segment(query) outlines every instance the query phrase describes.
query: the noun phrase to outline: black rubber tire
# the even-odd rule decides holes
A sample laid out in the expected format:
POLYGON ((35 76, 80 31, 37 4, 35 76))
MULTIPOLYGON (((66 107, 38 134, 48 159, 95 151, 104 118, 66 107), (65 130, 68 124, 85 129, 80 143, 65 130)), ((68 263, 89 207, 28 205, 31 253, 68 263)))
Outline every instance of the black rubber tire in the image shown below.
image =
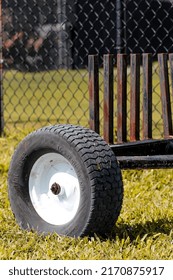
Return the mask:
POLYGON ((98 134, 91 130, 83 127, 71 125, 55 125, 40 129, 28 135, 24 140, 20 142, 12 158, 9 170, 8 179, 8 190, 11 207, 17 221, 22 229, 34 230, 40 233, 46 234, 55 232, 59 234, 74 237, 97 234, 105 235, 111 231, 120 213, 123 199, 123 188, 121 172, 114 154, 109 146, 98 134), (42 155, 49 152, 55 152, 62 155, 69 161, 76 171, 80 185, 80 204, 76 215, 73 220, 64 225, 53 225, 43 220, 37 213, 32 204, 29 193, 28 184, 31 169, 35 161, 42 155))

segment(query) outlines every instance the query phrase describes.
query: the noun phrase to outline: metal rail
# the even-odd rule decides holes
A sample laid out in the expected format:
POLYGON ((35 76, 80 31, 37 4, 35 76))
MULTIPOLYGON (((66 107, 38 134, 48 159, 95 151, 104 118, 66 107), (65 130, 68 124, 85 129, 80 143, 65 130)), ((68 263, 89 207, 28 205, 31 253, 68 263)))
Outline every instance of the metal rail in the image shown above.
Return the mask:
POLYGON ((113 151, 116 156, 118 161, 121 168, 122 169, 145 169, 154 168, 158 169, 163 168, 173 168, 173 139, 163 139, 161 140, 145 140, 141 141, 129 142, 121 144, 110 145, 113 151))

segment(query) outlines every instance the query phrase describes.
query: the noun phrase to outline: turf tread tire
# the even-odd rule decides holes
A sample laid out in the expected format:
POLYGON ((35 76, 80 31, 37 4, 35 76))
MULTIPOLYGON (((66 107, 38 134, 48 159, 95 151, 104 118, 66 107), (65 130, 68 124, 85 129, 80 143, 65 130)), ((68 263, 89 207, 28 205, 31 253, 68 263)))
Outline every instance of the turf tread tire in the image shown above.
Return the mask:
MULTIPOLYGON (((91 235, 95 233, 103 235, 110 232, 118 218, 122 206, 123 196, 123 188, 121 171, 118 165, 115 155, 109 146, 98 134, 91 130, 80 126, 68 125, 57 125, 53 126, 44 127, 28 135, 18 146, 13 156, 10 166, 8 179, 9 191, 9 196, 11 204, 11 207, 21 227, 25 229, 28 228, 43 232, 50 232, 54 231, 60 234, 72 236, 78 236, 91 235), (45 149, 49 149, 51 145, 55 146, 56 140, 57 138, 57 146, 59 145, 58 141, 62 140, 62 142, 67 144, 68 153, 72 150, 73 156, 71 157, 76 157, 78 161, 85 178, 89 183, 86 187, 88 190, 88 199, 91 201, 83 224, 83 217, 81 214, 80 220, 83 225, 78 230, 78 226, 76 223, 76 229, 60 230, 57 228, 48 226, 47 230, 43 230, 46 226, 42 227, 43 221, 40 221, 40 225, 38 223, 38 228, 32 225, 31 221, 27 221, 27 216, 30 209, 28 208, 24 214, 26 216, 21 218, 21 208, 16 205, 17 197, 22 191, 26 193, 20 197, 24 200, 27 190, 27 185, 24 178, 30 175, 23 174, 27 171, 25 165, 33 151, 39 151, 39 145, 38 141, 40 141, 40 146, 44 146, 45 149), (16 167, 17 161, 21 160, 20 167, 16 167), (19 186, 18 191, 15 190, 16 182, 19 186), (50 141, 44 140, 45 139, 50 139, 50 141)), ((60 152, 64 153, 59 147, 53 147, 53 149, 60 149, 60 152)), ((26 206, 24 201, 22 205, 26 206)))

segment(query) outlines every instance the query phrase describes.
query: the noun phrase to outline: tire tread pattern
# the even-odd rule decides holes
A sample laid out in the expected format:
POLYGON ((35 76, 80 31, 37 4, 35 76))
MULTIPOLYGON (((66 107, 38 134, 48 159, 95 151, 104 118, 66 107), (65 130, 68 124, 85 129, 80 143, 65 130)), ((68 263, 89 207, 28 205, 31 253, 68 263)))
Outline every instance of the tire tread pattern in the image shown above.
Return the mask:
POLYGON ((115 156, 113 152, 109 146, 98 134, 91 130, 80 126, 68 125, 54 125, 56 126, 47 127, 40 129, 42 130, 60 134, 64 138, 72 145, 74 146, 76 150, 80 155, 87 170, 91 185, 92 197, 92 201, 91 210, 88 221, 81 235, 90 235, 94 233, 97 233, 102 235, 110 232, 119 216, 121 210, 123 197, 123 188, 121 171, 119 167, 115 156))

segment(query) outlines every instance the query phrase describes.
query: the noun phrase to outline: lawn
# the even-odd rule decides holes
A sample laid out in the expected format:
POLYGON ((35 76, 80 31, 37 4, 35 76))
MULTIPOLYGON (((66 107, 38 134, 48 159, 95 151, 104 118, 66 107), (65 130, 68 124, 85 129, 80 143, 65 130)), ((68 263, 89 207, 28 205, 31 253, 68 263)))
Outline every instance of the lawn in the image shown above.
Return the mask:
POLYGON ((93 259, 97 260, 102 259, 167 259, 173 259, 173 170, 151 170, 129 171, 123 171, 124 191, 124 200, 122 210, 116 225, 113 230, 112 235, 105 239, 96 236, 92 238, 85 237, 76 239, 54 235, 40 236, 33 232, 27 232, 20 229, 15 220, 11 211, 8 198, 7 185, 7 173, 11 157, 18 142, 25 136, 26 132, 19 131, 20 133, 11 134, 5 138, 0 138, 0 147, 2 154, 0 164, 0 259, 60 259, 64 260, 71 259, 75 260, 78 259, 84 260, 89 259, 93 259))
POLYGON ((68 71, 64 70, 34 73, 24 73, 13 70, 4 72, 3 84, 5 129, 12 131, 16 127, 26 128, 31 127, 32 122, 32 127, 37 128, 42 125, 56 123, 75 123, 81 121, 85 126, 88 125, 88 79, 86 70, 77 71, 73 70, 68 71))
MULTIPOLYGON (((44 117, 49 114, 48 123, 61 122, 74 122, 78 119, 81 125, 87 125, 88 117, 87 79, 86 71, 83 70, 79 73, 73 72, 73 80, 70 72, 64 72, 63 77, 59 77, 58 73, 39 73, 35 75, 28 73, 9 72, 5 73, 5 80, 3 86, 6 94, 5 99, 6 108, 5 117, 7 121, 6 136, 0 139, 0 148, 1 152, 0 165, 0 259, 12 260, 21 259, 29 260, 36 259, 86 260, 91 259, 97 260, 104 259, 110 260, 115 259, 125 260, 126 259, 173 259, 173 170, 153 170, 123 171, 124 193, 124 200, 122 210, 118 220, 110 236, 105 239, 98 236, 79 238, 75 239, 56 235, 41 236, 34 232, 29 232, 21 230, 17 224, 11 211, 8 198, 7 183, 8 170, 11 157, 17 144, 36 126, 41 126, 45 121, 44 117), (47 86, 52 74, 55 77, 47 88, 47 86), (58 90, 56 86, 58 80, 61 86, 58 90), (55 112, 51 120, 51 111, 55 112), (41 108, 45 108, 45 113, 44 115, 41 108), (14 130, 14 125, 13 121, 17 123, 14 130), (21 119, 17 120, 20 113, 21 119), (21 85, 18 89, 18 81, 21 85), (78 106, 78 100, 82 105, 78 106), (13 110, 15 103, 16 105, 15 110, 13 110), (23 125, 26 119, 26 126, 23 125), (69 87, 66 86, 68 80, 69 87), (66 108, 64 113, 62 108, 66 108), (32 109, 33 114, 29 114, 32 109), (64 86, 64 91, 60 92, 63 88, 64 86), (64 97, 62 101, 62 99, 62 92, 64 97), (54 99, 51 98, 53 93, 54 99), (67 106, 71 103, 71 107, 67 106), (57 108, 57 103, 60 104, 57 108), (23 112, 23 107, 26 108, 23 112)), ((154 113, 154 124, 159 122, 160 111, 158 94, 156 93, 153 101, 158 109, 154 113)), ((154 75, 154 88, 158 90, 158 78, 154 75)), ((154 126, 156 135, 158 135, 158 129, 161 124, 154 126)))
MULTIPOLYGON (((88 82, 88 73, 86 69, 76 70, 66 70, 60 69, 56 71, 33 73, 24 73, 13 70, 11 71, 5 71, 3 75, 3 97, 4 109, 5 131, 14 132, 16 128, 26 129, 35 128, 48 124, 65 123, 79 124, 84 126, 88 126, 89 118, 89 105, 88 82)), ((153 63, 153 132, 156 137, 161 136, 163 132, 163 125, 161 115, 161 108, 160 89, 157 63, 153 63)), ((103 70, 100 68, 99 86, 100 84, 100 108, 101 130, 102 132, 103 106, 103 70)), ((116 75, 116 69, 115 67, 114 100, 115 129, 116 131, 116 96, 117 92, 116 75)), ((128 112, 130 105, 130 75, 128 75, 127 85, 128 97, 127 104, 128 112)), ((141 96, 142 94, 142 76, 141 74, 141 96)), ((142 111, 142 95, 141 97, 141 113, 142 111)), ((140 122, 142 127, 142 112, 140 122)), ((129 72, 129 67, 127 71, 129 72)))

